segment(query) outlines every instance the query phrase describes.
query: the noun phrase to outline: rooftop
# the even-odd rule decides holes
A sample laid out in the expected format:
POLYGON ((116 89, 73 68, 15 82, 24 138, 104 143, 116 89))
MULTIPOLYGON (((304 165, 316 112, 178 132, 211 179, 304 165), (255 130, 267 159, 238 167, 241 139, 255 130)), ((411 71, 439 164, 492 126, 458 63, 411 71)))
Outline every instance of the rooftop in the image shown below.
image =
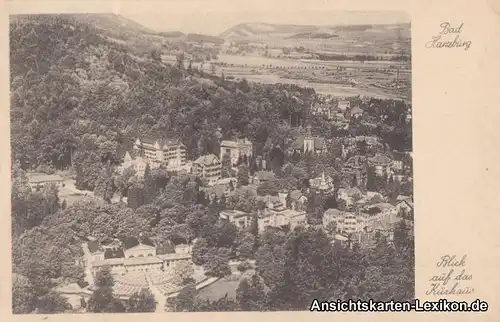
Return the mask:
POLYGON ((219 159, 214 155, 213 154, 209 154, 207 155, 201 156, 193 162, 195 163, 202 164, 206 166, 212 165, 218 163, 219 163, 219 159))
POLYGON ((273 172, 271 171, 264 171, 263 170, 255 172, 255 177, 256 177, 261 180, 270 180, 274 178, 275 176, 273 172))
POLYGON ((332 209, 327 209, 324 214, 324 215, 329 216, 342 216, 344 213, 341 211, 337 209, 331 208, 332 209))
POLYGON ((236 210, 224 210, 219 213, 222 214, 227 215, 227 216, 236 218, 243 217, 248 215, 248 213, 242 211, 236 210))
MULTIPOLYGON (((124 259, 123 264, 126 266, 140 265, 149 264, 159 264, 163 263, 163 259, 162 261, 159 257, 153 256, 146 256, 144 257, 135 257, 124 259)), ((165 255, 160 255, 163 256, 165 255)))
POLYGON ((63 178, 59 175, 54 175, 56 174, 51 175, 40 173, 32 173, 28 175, 29 179, 29 182, 33 183, 48 182, 58 182, 63 180, 63 178))
POLYGON ((338 193, 345 193, 350 197, 357 195, 363 195, 362 191, 357 187, 354 187, 346 189, 342 188, 338 190, 338 193))
POLYGON ((189 259, 191 258, 191 254, 187 253, 167 253, 169 254, 158 255, 157 257, 164 261, 173 260, 189 259))
POLYGON ((125 258, 110 258, 112 259, 98 260, 94 261, 90 264, 94 267, 98 267, 110 265, 110 266, 117 265, 123 265, 124 259, 125 258))
POLYGON ((381 154, 378 154, 372 158, 368 159, 370 160, 370 162, 377 164, 385 164, 390 162, 392 160, 386 156, 381 154))
POLYGON ((122 239, 123 246, 125 249, 129 249, 139 245, 140 244, 146 245, 148 246, 155 247, 154 243, 148 238, 146 237, 142 237, 138 238, 134 237, 130 237, 122 239))
POLYGON ((90 252, 91 253, 102 252, 103 250, 99 243, 95 241, 89 241, 87 244, 88 248, 90 252))
POLYGON ((118 258, 124 258, 125 256, 123 250, 120 248, 116 249, 106 249, 104 255, 105 259, 118 258))
POLYGON ((351 108, 349 112, 351 114, 359 114, 364 112, 359 106, 355 106, 351 108))
POLYGON ((305 195, 299 190, 294 190, 290 192, 290 198, 293 200, 297 200, 301 198, 301 197, 305 195))

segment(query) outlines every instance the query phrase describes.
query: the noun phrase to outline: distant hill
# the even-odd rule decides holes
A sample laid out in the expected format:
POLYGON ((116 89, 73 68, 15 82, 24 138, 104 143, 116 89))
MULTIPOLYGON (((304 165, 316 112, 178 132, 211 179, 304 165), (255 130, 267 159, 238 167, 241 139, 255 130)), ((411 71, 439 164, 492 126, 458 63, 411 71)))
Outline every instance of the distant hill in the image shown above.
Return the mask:
MULTIPOLYGON (((291 39, 323 39, 336 38, 347 33, 360 33, 376 31, 377 32, 385 32, 389 34, 398 29, 410 31, 410 24, 366 25, 333 25, 329 26, 313 25, 298 25, 280 24, 258 23, 241 23, 230 28, 220 34, 219 36, 226 39, 246 39, 268 37, 275 37, 291 39)), ((409 37, 409 31, 407 36, 405 33, 404 37, 409 37)))
POLYGON ((184 37, 185 35, 185 34, 179 31, 168 31, 166 32, 159 32, 158 34, 164 37, 173 38, 184 37))
POLYGON ((307 25, 293 25, 261 23, 242 23, 228 29, 220 34, 219 36, 226 39, 231 38, 248 37, 265 35, 286 36, 290 36, 294 34, 301 33, 313 32, 319 28, 317 26, 307 25))
POLYGON ((201 34, 197 34, 189 33, 191 34, 187 34, 185 39, 186 41, 201 42, 205 42, 217 44, 221 44, 224 43, 224 39, 223 39, 219 37, 206 35, 201 34))
POLYGON ((321 32, 310 32, 306 33, 301 33, 295 34, 287 38, 292 39, 323 39, 338 38, 339 36, 334 34, 321 32))

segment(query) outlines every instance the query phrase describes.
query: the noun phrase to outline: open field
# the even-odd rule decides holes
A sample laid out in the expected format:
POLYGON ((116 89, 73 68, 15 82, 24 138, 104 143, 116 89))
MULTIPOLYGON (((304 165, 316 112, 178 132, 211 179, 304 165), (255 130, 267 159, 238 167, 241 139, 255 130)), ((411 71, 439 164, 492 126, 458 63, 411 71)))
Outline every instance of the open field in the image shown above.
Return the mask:
MULTIPOLYGON (((227 79, 239 80, 244 78, 252 82, 265 83, 269 84, 280 83, 296 84, 301 86, 314 88, 317 93, 342 97, 362 95, 383 98, 406 99, 411 85, 411 71, 408 63, 392 61, 327 61, 308 59, 297 60, 272 58, 258 56, 220 55, 218 60, 204 63, 192 63, 192 68, 201 68, 206 73, 224 74, 227 79)), ((163 56, 164 62, 175 64, 175 56, 163 56)))
POLYGON ((233 299, 236 297, 236 290, 238 286, 240 281, 239 276, 232 275, 228 277, 222 278, 215 282, 199 290, 198 297, 203 300, 209 300, 214 301, 219 299, 223 297, 227 294, 228 298, 233 299))

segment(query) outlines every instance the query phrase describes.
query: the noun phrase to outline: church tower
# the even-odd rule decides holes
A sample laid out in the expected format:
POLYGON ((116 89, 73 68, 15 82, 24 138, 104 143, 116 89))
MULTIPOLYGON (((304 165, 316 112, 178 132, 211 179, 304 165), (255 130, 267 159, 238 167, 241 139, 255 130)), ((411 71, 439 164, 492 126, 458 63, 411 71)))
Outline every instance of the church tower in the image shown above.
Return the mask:
POLYGON ((309 152, 309 151, 313 152, 314 150, 314 138, 311 133, 311 127, 309 124, 307 128, 307 133, 304 139, 304 152, 309 152))

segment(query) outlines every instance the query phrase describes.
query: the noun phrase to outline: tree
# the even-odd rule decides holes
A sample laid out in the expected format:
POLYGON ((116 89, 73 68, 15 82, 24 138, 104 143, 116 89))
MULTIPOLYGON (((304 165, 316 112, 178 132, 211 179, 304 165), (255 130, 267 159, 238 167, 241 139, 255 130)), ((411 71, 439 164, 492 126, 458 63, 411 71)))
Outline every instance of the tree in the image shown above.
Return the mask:
POLYGON ((235 301, 230 299, 227 294, 225 296, 215 301, 205 300, 207 301, 197 301, 195 305, 195 311, 202 312, 233 312, 239 310, 239 304, 235 301))
POLYGON ((194 269, 192 265, 188 262, 183 261, 179 261, 174 264, 174 269, 173 267, 174 273, 174 281, 173 279, 174 284, 180 286, 185 285, 186 281, 188 281, 193 278, 192 277, 194 273, 194 269))
POLYGON ((67 299, 63 297, 59 294, 53 291, 41 297, 38 301, 37 309, 38 307, 37 313, 42 314, 64 313, 72 309, 72 306, 69 304, 67 299))
POLYGON ((250 184, 249 183, 249 175, 247 166, 245 164, 241 164, 238 169, 237 177, 238 181, 238 185, 242 186, 250 184))
POLYGON ((142 290, 144 291, 134 293, 128 301, 127 306, 127 312, 137 313, 142 312, 155 312, 156 308, 156 301, 153 295, 149 290, 142 290))
POLYGON ((336 233, 337 231, 337 223, 336 221, 332 221, 328 223, 326 228, 329 232, 333 233, 336 233))
POLYGON ((207 260, 206 255, 208 252, 209 248, 208 243, 205 238, 197 238, 197 239, 193 246, 192 253, 192 260, 195 265, 203 265, 205 264, 207 260))
POLYGON ((114 185, 119 192, 121 193, 120 198, 127 196, 128 192, 128 188, 130 187, 130 180, 136 173, 135 169, 132 167, 128 167, 130 168, 123 169, 125 170, 114 179, 114 185))
POLYGON ((184 53, 181 53, 176 56, 177 62, 177 68, 181 70, 184 69, 184 61, 185 57, 184 53))
POLYGON ((36 303, 36 295, 33 286, 29 280, 25 277, 19 274, 13 274, 12 295, 12 310, 14 314, 26 314, 31 313, 35 309, 36 303))
POLYGON ((113 197, 114 191, 114 187, 112 178, 108 169, 104 168, 101 172, 98 178, 95 183, 95 188, 94 192, 95 196, 99 197, 108 202, 110 202, 112 197, 113 197))
POLYGON ((128 191, 127 202, 129 207, 133 209, 136 209, 140 207, 145 204, 144 201, 145 201, 144 190, 143 185, 138 184, 134 184, 134 185, 129 188, 128 187, 128 191))
POLYGON ((152 59, 152 60, 160 62, 162 61, 161 55, 161 51, 157 49, 153 49, 150 53, 150 55, 152 59))
POLYGON ((223 156, 221 164, 222 164, 221 173, 222 178, 227 178, 232 176, 232 169, 231 158, 229 154, 227 153, 223 155, 223 156))
POLYGON ((229 260, 229 255, 230 251, 226 248, 209 248, 206 255, 206 259, 205 263, 203 267, 207 276, 219 277, 223 277, 231 274, 231 270, 228 264, 229 260))
POLYGON ((239 258, 243 260, 245 259, 249 259, 253 257, 255 242, 255 236, 251 233, 244 233, 241 239, 240 239, 236 248, 236 251, 239 258))
POLYGON ((114 280, 111 274, 111 270, 109 266, 106 266, 96 273, 95 283, 96 289, 89 300, 88 305, 88 311, 96 313, 115 312, 125 312, 125 308, 122 303, 118 299, 113 296, 113 292, 114 280))
POLYGON ((251 276, 250 280, 245 277, 240 282, 236 291, 236 299, 240 306, 241 310, 246 311, 263 311, 263 299, 265 298, 264 287, 261 281, 261 277, 255 274, 251 276))
POLYGON ((207 241, 209 246, 214 247, 222 247, 229 248, 233 246, 237 236, 238 228, 234 224, 230 222, 225 220, 219 219, 214 225, 208 226, 202 231, 202 235, 207 241))
POLYGON ((276 180, 272 180, 270 181, 266 181, 259 185, 257 189, 257 193, 261 196, 271 195, 274 196, 278 195, 279 191, 280 190, 276 180))
POLYGON ((145 169, 144 176, 144 204, 148 204, 152 202, 154 200, 156 193, 156 189, 154 180, 151 174, 151 170, 149 164, 147 164, 145 169))
POLYGON ((182 288, 177 296, 174 298, 173 303, 174 311, 179 312, 190 312, 194 311, 196 296, 197 292, 194 284, 190 283, 182 288))

